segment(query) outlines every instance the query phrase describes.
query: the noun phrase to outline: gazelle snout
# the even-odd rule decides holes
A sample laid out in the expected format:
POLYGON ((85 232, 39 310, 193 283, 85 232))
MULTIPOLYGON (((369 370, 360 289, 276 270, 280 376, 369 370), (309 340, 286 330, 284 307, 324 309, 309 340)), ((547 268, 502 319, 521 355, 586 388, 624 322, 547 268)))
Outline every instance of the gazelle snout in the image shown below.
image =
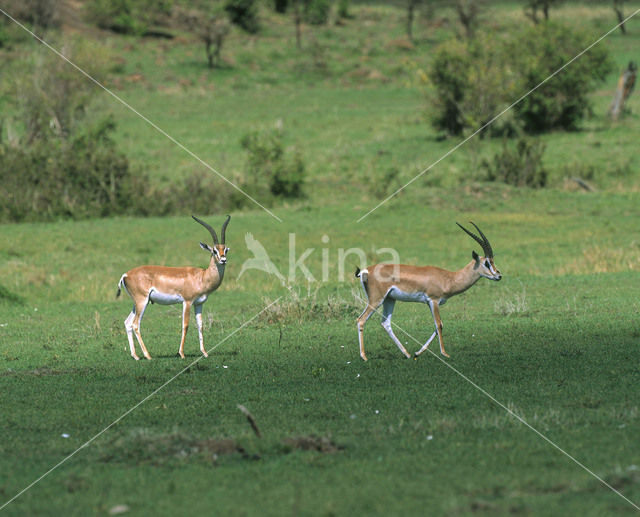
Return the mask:
POLYGON ((214 248, 214 254, 216 259, 218 263, 222 265, 226 264, 227 260, 227 254, 229 250, 229 248, 224 245, 215 245, 214 248))

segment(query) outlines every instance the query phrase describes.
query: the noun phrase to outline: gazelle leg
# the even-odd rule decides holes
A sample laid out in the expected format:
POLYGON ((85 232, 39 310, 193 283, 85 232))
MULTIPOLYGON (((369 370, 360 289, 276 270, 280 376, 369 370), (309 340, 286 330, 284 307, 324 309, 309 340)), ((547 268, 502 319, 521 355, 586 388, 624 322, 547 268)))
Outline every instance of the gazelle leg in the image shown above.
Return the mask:
POLYGON ((409 354, 405 348, 395 335, 392 329, 391 324, 391 319, 393 311, 395 304, 395 300, 391 298, 387 297, 383 303, 383 311, 381 324, 382 326, 400 350, 405 356, 405 357, 410 358, 409 354))
POLYGON ((185 301, 183 303, 182 328, 182 332, 180 344, 178 354, 181 358, 185 358, 184 351, 184 346, 185 340, 189 325, 190 312, 191 306, 191 302, 185 301))
POLYGON ((202 325, 203 325, 202 320, 202 313, 203 305, 199 304, 194 306, 197 325, 198 329, 199 337, 200 349, 204 357, 209 357, 205 349, 204 344, 202 325))
POLYGON ((133 321, 136 315, 135 304, 131 312, 124 322, 130 349, 130 355, 136 360, 140 360, 135 351, 135 347, 133 339, 133 321))
POLYGON ((443 327, 440 316, 439 309, 439 305, 437 301, 433 301, 429 304, 430 306, 439 340, 441 354, 446 357, 451 357, 445 352, 442 331, 443 327))
MULTIPOLYGON (((147 298, 142 301, 136 304, 135 309, 135 314, 131 323, 132 329, 136 337, 144 356, 147 359, 152 359, 142 339, 140 331, 141 322, 145 311, 149 301, 147 298)), ((134 351, 133 357, 137 359, 134 351)))
POLYGON ((364 349, 363 336, 364 325, 374 312, 378 306, 374 306, 369 303, 357 320, 358 336, 359 340, 360 354, 361 358, 366 361, 367 359, 364 349))
POLYGON ((429 345, 436 336, 438 331, 434 331, 430 338, 428 340, 421 348, 419 351, 415 352, 414 356, 416 357, 418 356, 427 349, 429 345))

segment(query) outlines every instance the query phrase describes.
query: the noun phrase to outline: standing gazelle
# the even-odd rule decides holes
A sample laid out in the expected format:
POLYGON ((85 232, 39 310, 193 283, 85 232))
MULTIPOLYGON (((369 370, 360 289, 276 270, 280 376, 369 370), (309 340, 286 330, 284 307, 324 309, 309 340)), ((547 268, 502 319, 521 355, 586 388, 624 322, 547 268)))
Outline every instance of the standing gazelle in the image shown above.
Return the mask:
POLYGON ((211 254, 209 266, 205 269, 194 267, 171 267, 147 265, 134 268, 122 276, 118 285, 117 297, 123 287, 135 303, 132 311, 125 321, 125 326, 129 343, 131 356, 137 360, 133 338, 134 332, 145 358, 152 359, 140 335, 140 324, 146 308, 150 302, 165 305, 183 303, 182 320, 182 333, 178 355, 184 359, 184 345, 189 323, 191 306, 194 306, 199 335, 200 349, 204 357, 208 356, 204 346, 202 327, 202 306, 210 294, 222 284, 229 248, 225 246, 225 232, 231 216, 228 216, 222 226, 220 244, 214 228, 196 217, 191 217, 208 230, 214 242, 213 247, 201 242, 200 246, 211 254))
POLYGON ((425 344, 415 354, 415 358, 425 350, 437 334, 439 339, 441 355, 449 357, 444 348, 441 319, 439 309, 449 298, 465 291, 476 283, 482 277, 497 281, 501 280, 502 276, 499 270, 494 265, 492 248, 488 240, 481 230, 472 222, 482 238, 469 231, 457 223, 459 227, 481 245, 485 257, 481 257, 473 250, 472 261, 460 270, 454 272, 431 266, 417 266, 393 264, 377 264, 361 271, 357 268, 355 276, 360 278, 368 300, 367 307, 357 320, 360 354, 363 360, 367 360, 364 348, 363 337, 364 325, 371 315, 382 305, 382 326, 404 355, 410 359, 409 354, 393 332, 391 325, 391 318, 396 300, 429 304, 434 321, 436 330, 425 344))

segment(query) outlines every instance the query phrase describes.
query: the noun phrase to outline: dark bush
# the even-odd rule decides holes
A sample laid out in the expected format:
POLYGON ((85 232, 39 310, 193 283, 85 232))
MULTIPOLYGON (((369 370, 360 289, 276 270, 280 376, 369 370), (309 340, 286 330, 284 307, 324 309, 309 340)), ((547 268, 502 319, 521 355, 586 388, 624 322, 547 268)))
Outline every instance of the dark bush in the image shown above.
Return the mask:
POLYGON ((281 14, 286 12, 288 7, 288 0, 274 0, 273 3, 273 7, 276 12, 281 13, 281 14))
POLYGON ((495 155, 492 162, 484 161, 482 165, 487 171, 487 180, 502 182, 513 186, 522 187, 543 188, 547 182, 547 173, 542 164, 542 156, 546 146, 536 139, 528 138, 520 138, 514 146, 504 142, 502 152, 495 155))
POLYGON ((266 133, 253 132, 244 136, 241 141, 241 145, 247 152, 247 188, 259 199, 266 199, 269 195, 277 197, 292 198, 299 198, 304 196, 303 188, 305 177, 305 166, 299 153, 295 150, 292 156, 285 155, 281 132, 276 130, 266 133))
POLYGON ((226 0, 225 7, 225 11, 228 13, 230 21, 247 32, 253 34, 258 32, 260 28, 258 13, 258 8, 256 0, 226 0))
MULTIPOLYGON (((557 128, 568 130, 575 129, 583 118, 592 112, 588 96, 598 83, 603 81, 613 67, 605 46, 596 45, 557 74, 516 106, 515 111, 525 130, 530 133, 537 133, 557 128)), ((548 22, 532 26, 521 37, 516 44, 520 50, 513 53, 515 67, 523 70, 522 84, 523 92, 535 87, 589 46, 592 40, 587 34, 570 30, 565 26, 548 22)))
MULTIPOLYGON (((547 22, 529 28, 517 37, 479 36, 466 42, 450 41, 437 48, 428 75, 436 90, 430 97, 430 103, 433 107, 432 122, 435 127, 452 135, 460 135, 466 131, 480 128, 525 93, 533 89, 576 56, 590 44, 590 38, 567 27, 547 22)), ((500 117, 488 130, 493 134, 515 133, 519 127, 530 133, 537 133, 554 129, 574 129, 590 111, 588 95, 612 68, 605 46, 595 46, 518 103, 509 113, 500 117)))
POLYGON ((307 0, 305 7, 305 19, 309 24, 316 25, 325 25, 328 21, 331 9, 331 0, 307 0))
POLYGON ((86 5, 86 10, 89 20, 101 28, 118 33, 141 35, 153 25, 161 24, 170 17, 173 0, 90 0, 86 5))
POLYGON ((108 119, 68 140, 56 139, 38 140, 26 147, 14 147, 4 144, 0 146, 0 221, 48 220, 63 217, 76 218, 99 217, 136 211, 149 187, 147 178, 132 171, 125 155, 117 151, 110 134, 115 128, 113 121, 108 119))

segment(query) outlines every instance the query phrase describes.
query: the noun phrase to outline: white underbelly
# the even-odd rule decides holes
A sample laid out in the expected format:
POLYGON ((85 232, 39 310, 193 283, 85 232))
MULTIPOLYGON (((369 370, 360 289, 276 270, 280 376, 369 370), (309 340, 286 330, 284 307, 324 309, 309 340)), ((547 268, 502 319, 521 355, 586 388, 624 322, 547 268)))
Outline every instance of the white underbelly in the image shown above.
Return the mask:
MULTIPOLYGON (((150 301, 162 305, 169 305, 176 304, 184 302, 184 298, 179 294, 175 293, 170 294, 161 292, 154 288, 152 288, 150 292, 149 297, 150 301)), ((204 294, 199 297, 193 301, 193 305, 199 305, 205 302, 208 298, 208 294, 204 294)))
POLYGON ((408 302, 429 303, 429 297, 425 293, 421 292, 417 292, 411 293, 405 292, 398 288, 394 286, 389 291, 387 296, 388 296, 395 300, 408 302))
POLYGON ((184 298, 180 295, 175 293, 169 294, 161 292, 155 289, 152 289, 149 294, 149 298, 151 302, 163 305, 168 305, 180 303, 184 302, 184 298))

